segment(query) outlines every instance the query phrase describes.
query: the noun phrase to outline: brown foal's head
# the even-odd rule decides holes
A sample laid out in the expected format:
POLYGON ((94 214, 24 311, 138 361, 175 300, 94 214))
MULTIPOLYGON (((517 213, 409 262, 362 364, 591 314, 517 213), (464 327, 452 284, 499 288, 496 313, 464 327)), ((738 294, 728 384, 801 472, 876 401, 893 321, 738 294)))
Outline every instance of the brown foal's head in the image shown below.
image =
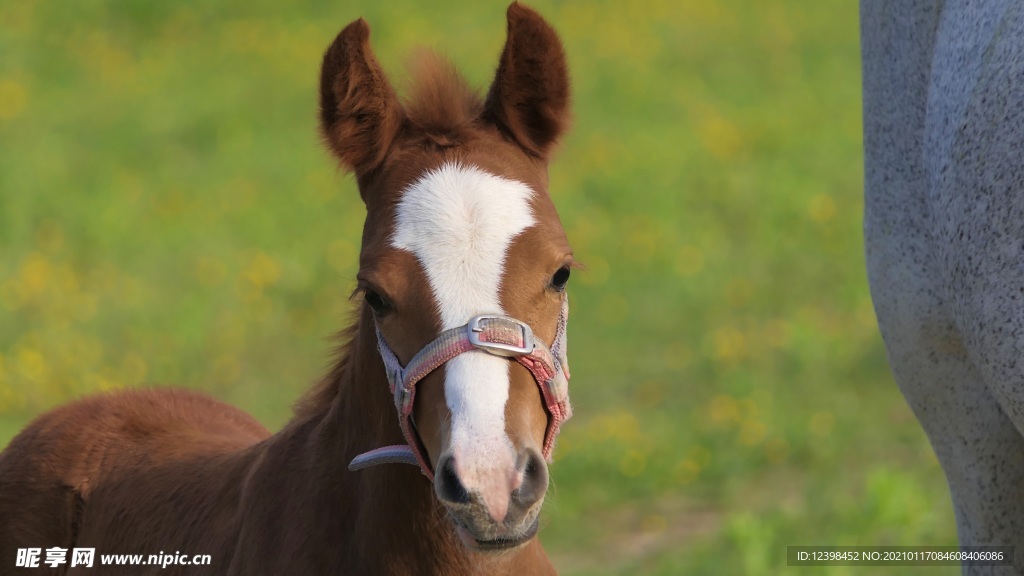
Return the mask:
MULTIPOLYGON (((425 57, 410 98, 401 103, 370 50, 368 25, 359 19, 342 30, 324 57, 320 91, 322 132, 329 147, 356 176, 367 209, 358 280, 381 334, 404 365, 443 330, 465 324, 474 315, 496 312, 527 323, 542 342, 552 344, 573 256, 547 190, 548 156, 568 123, 569 83, 563 49, 553 29, 535 12, 516 3, 508 8, 508 35, 495 78, 485 100, 477 96, 445 61, 425 57)), ((514 361, 475 350, 453 358, 418 384, 413 417, 435 474, 434 493, 450 511, 468 547, 502 550, 532 539, 548 483, 547 466, 540 452, 549 420, 537 384, 528 370, 514 361)))

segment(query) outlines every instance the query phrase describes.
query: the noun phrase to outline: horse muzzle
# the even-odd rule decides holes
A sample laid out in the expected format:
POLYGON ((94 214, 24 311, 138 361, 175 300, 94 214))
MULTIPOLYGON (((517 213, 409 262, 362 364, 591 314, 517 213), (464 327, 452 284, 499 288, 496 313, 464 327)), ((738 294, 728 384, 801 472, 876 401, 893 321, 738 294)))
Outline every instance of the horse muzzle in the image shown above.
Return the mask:
POLYGON ((497 551, 518 547, 536 535, 540 510, 548 487, 548 470, 544 458, 534 450, 526 449, 519 456, 513 471, 499 468, 475 468, 458 463, 450 453, 439 458, 434 484, 435 493, 450 513, 462 541, 469 548, 481 551, 497 551))

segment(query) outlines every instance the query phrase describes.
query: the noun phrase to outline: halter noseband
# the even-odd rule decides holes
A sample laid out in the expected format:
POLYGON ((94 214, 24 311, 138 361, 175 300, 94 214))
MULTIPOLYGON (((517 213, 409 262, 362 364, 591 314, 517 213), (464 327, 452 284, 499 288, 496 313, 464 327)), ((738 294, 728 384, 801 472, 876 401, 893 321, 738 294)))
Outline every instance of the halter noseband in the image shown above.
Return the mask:
POLYGON ((555 438, 562 423, 571 418, 568 390, 569 371, 566 356, 566 328, 568 313, 568 301, 564 298, 555 337, 550 349, 537 339, 528 325, 518 320, 502 315, 487 314, 472 317, 467 324, 444 331, 415 355, 404 368, 377 328, 378 347, 384 364, 406 445, 387 446, 364 453, 354 458, 348 466, 353 471, 379 464, 402 463, 418 465, 431 482, 434 476, 425 449, 417 434, 413 420, 413 411, 416 383, 447 362, 463 353, 479 350, 498 356, 514 359, 528 369, 539 387, 549 417, 542 451, 545 458, 550 460, 555 438))

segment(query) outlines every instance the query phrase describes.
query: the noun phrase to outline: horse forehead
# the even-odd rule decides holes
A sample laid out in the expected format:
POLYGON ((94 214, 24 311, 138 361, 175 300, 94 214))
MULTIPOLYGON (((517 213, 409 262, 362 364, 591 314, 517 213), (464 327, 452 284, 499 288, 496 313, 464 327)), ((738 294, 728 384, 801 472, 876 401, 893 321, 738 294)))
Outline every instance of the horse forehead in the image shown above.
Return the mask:
POLYGON ((443 329, 464 324, 470 316, 485 313, 504 313, 499 297, 508 249, 514 238, 538 222, 533 206, 534 190, 522 182, 493 174, 474 166, 450 162, 429 171, 404 189, 397 204, 391 244, 395 248, 408 251, 415 255, 428 277, 439 312, 443 329))

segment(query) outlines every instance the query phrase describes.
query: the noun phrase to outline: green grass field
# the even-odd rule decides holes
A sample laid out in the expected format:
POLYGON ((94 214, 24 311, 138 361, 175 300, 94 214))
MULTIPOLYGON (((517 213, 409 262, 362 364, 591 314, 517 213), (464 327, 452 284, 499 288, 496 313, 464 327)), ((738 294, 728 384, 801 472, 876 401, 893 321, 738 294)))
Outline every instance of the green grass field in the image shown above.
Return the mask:
MULTIPOLYGON (((572 280, 571 357, 575 414, 560 439, 542 539, 564 575, 699 574, 919 574, 921 569, 785 568, 786 545, 954 545, 953 517, 940 467, 889 374, 866 285, 861 241, 862 169, 857 8, 854 2, 543 1, 533 3, 563 35, 574 79, 575 123, 551 169, 552 192, 579 260, 588 266, 572 280)), ((341 27, 361 15, 371 23, 375 51, 400 85, 405 57, 418 45, 447 52, 476 85, 486 86, 504 38, 504 2, 102 2, 0 2, 0 446, 38 412, 93 391, 168 382, 208 391, 251 412, 273 429, 289 419, 290 405, 329 363, 332 335, 348 320, 363 213, 353 181, 338 171, 316 137, 315 92, 320 54, 341 27)), ((960 573, 951 567, 927 570, 932 575, 960 573)))

